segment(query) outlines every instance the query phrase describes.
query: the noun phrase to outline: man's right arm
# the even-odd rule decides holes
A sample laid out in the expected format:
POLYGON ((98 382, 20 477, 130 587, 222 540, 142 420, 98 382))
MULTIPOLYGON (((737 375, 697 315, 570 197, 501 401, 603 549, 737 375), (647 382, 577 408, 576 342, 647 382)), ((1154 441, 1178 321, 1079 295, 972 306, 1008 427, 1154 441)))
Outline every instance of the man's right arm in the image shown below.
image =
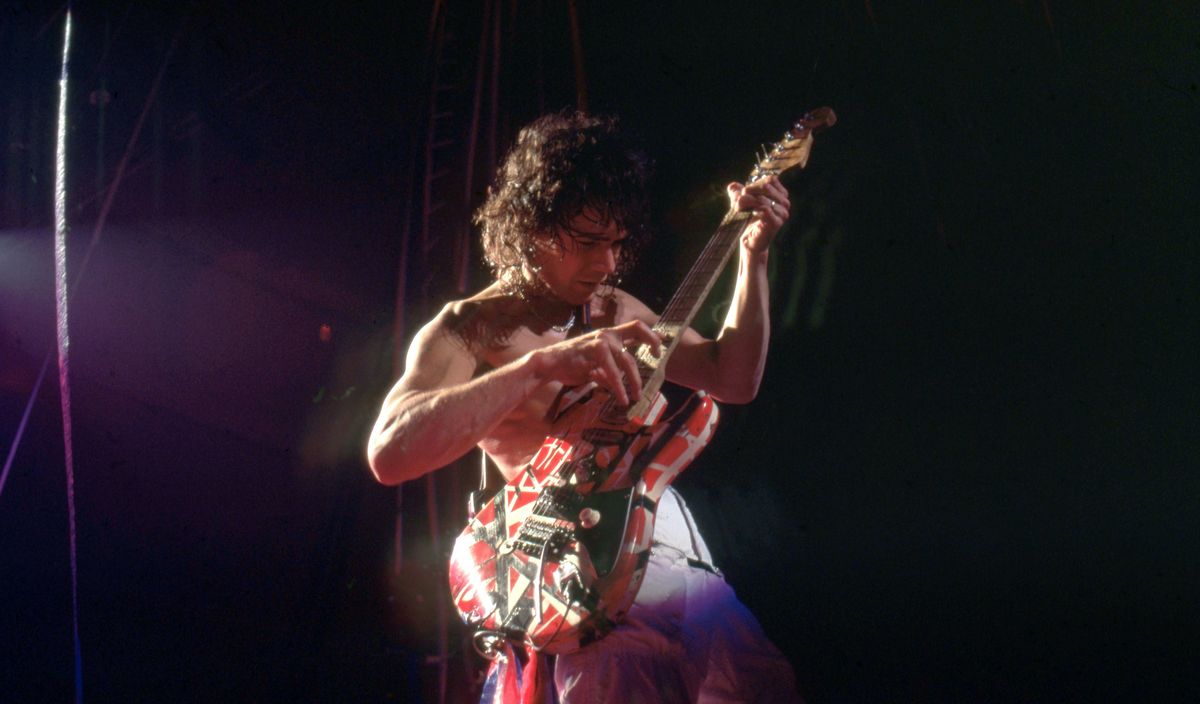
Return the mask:
POLYGON ((448 309, 420 330, 408 350, 405 372, 387 395, 368 442, 367 455, 372 472, 382 484, 393 485, 416 478, 453 461, 464 454, 519 405, 540 383, 533 358, 529 354, 485 375, 472 379, 477 365, 475 356, 460 339, 449 330, 448 309))
POLYGON ((592 380, 607 388, 622 404, 630 402, 622 379, 630 379, 633 400, 640 395, 641 387, 634 358, 624 349, 627 344, 648 343, 658 355, 661 340, 645 323, 636 320, 535 350, 501 367, 473 379, 477 364, 475 354, 450 331, 451 309, 446 309, 418 333, 409 350, 404 374, 387 395, 368 442, 368 463, 379 482, 392 485, 422 476, 457 459, 471 449, 540 386, 551 381, 577 386, 592 380))

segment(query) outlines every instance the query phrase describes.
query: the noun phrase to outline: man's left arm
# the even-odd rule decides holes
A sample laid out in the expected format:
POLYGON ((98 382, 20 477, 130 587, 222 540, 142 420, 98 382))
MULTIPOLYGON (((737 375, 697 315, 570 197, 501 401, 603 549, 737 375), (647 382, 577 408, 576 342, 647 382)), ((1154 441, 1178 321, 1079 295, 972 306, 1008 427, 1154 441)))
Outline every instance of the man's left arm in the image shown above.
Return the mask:
POLYGON ((769 248, 775 236, 786 221, 791 209, 787 191, 775 176, 745 186, 733 182, 728 188, 731 204, 740 210, 753 211, 754 215, 742 236, 738 249, 738 268, 732 300, 721 330, 715 339, 709 339, 690 329, 685 331, 668 364, 667 377, 670 381, 690 388, 703 389, 719 401, 730 403, 749 403, 756 395, 763 375, 770 333, 768 269, 769 248))

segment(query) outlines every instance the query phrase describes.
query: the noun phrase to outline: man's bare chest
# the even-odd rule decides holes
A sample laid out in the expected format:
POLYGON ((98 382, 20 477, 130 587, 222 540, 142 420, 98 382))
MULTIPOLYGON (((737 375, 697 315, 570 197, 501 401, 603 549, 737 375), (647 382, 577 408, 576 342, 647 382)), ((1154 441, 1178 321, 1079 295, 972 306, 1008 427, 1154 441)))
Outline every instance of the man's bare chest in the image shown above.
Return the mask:
MULTIPOLYGON (((512 473, 529 461, 552 431, 554 419, 552 412, 565 388, 561 382, 549 380, 536 387, 481 439, 480 445, 497 463, 505 475, 512 473)), ((528 355, 556 344, 568 344, 568 333, 549 330, 539 334, 524 326, 514 331, 502 345, 492 347, 481 354, 477 377, 521 360, 528 355)), ((595 327, 606 327, 614 324, 610 315, 592 319, 595 327)))
MULTIPOLYGON (((514 333, 504 346, 487 352, 477 374, 482 374, 518 361, 533 352, 562 342, 566 339, 566 335, 559 333, 536 334, 527 329, 520 329, 514 333)), ((553 381, 548 381, 537 388, 502 421, 527 423, 531 432, 543 432, 549 428, 548 412, 554 401, 561 391, 562 385, 553 381)))

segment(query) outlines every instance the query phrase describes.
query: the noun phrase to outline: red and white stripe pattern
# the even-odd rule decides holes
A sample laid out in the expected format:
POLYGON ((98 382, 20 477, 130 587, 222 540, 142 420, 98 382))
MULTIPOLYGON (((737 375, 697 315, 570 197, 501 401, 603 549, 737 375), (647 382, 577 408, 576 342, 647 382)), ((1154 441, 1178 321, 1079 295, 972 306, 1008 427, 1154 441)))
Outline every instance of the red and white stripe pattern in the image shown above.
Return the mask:
MULTIPOLYGON (((463 620, 479 629, 522 640, 526 647, 552 654, 571 651, 603 634, 626 613, 640 587, 654 531, 655 506, 671 482, 709 442, 717 420, 717 408, 709 396, 699 391, 672 418, 649 425, 636 421, 617 426, 601 421, 601 399, 595 395, 561 414, 559 425, 567 429, 547 439, 526 468, 479 511, 456 541, 450 564, 450 582, 453 600, 463 620), (537 514, 538 500, 565 486, 578 494, 633 490, 628 516, 604 516, 601 520, 624 520, 620 543, 611 571, 599 575, 585 546, 576 536, 576 522, 537 514), (565 531, 568 537, 564 548, 544 561, 515 545, 523 525, 528 521, 565 531)), ((659 396, 645 416, 653 422, 661 416, 666 402, 659 396)))

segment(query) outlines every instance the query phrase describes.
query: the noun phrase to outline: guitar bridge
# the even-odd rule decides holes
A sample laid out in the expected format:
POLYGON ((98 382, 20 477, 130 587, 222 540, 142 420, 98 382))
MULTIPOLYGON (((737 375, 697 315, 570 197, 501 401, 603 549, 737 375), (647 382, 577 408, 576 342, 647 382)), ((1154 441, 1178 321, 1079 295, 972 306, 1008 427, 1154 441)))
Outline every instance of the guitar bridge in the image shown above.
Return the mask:
POLYGON ((574 524, 569 521, 538 515, 528 517, 520 528, 514 542, 515 547, 530 555, 545 555, 547 559, 556 560, 561 558, 563 550, 574 538, 574 524))

